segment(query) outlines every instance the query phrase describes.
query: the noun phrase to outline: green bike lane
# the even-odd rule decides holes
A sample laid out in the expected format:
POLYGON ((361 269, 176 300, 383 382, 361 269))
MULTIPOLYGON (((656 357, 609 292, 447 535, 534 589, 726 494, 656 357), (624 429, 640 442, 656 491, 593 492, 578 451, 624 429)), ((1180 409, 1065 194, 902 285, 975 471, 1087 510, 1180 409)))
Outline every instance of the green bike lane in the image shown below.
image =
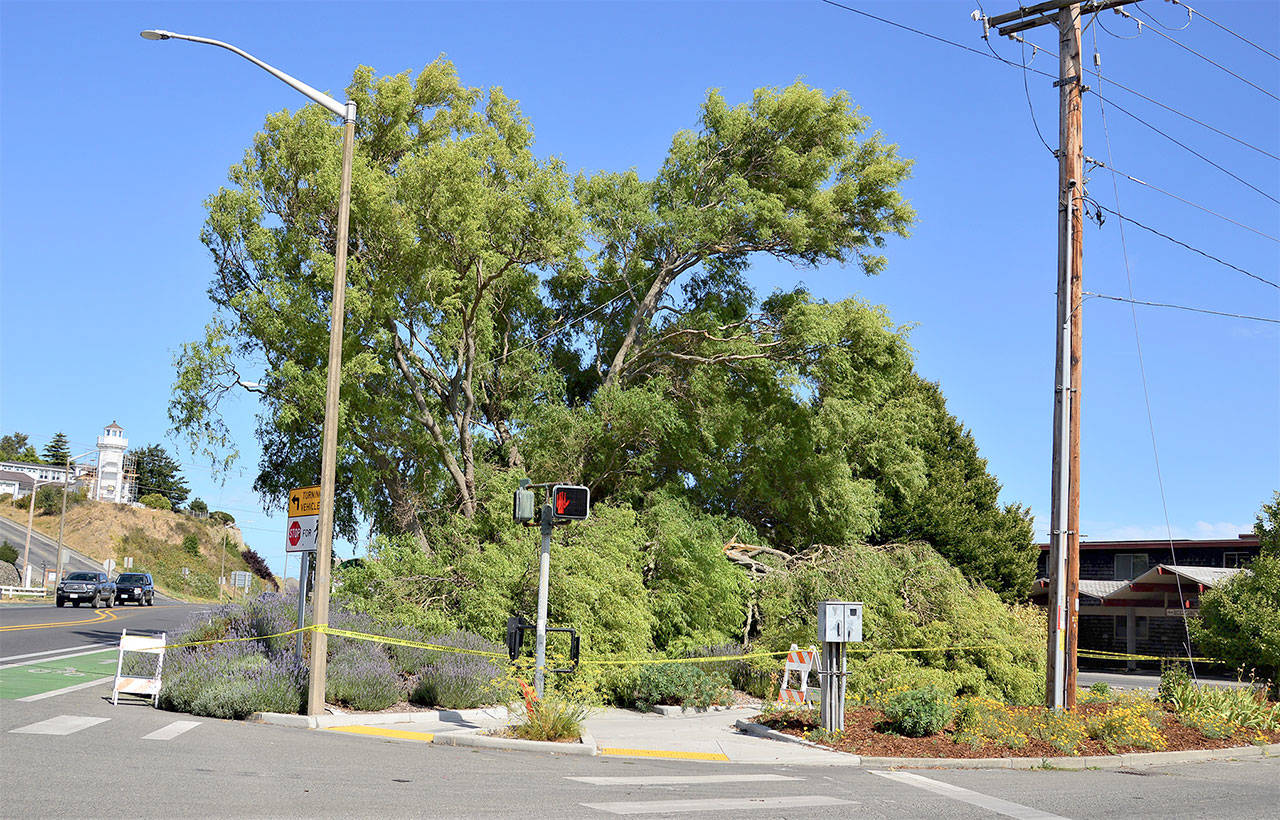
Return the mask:
POLYGON ((11 665, 0 669, 0 700, 13 700, 56 691, 79 685, 111 679, 115 673, 118 653, 116 649, 106 649, 72 655, 11 665))

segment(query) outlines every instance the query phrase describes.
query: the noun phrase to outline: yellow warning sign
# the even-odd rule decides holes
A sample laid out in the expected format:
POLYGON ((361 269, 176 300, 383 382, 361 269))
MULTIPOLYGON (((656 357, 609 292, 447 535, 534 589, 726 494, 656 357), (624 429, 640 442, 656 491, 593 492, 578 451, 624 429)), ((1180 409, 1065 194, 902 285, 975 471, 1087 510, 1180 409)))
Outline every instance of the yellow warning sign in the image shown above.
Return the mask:
POLYGON ((320 503, 321 493, 319 485, 310 487, 296 488, 290 491, 288 506, 288 517, 291 518, 303 516, 318 515, 320 511, 320 503))

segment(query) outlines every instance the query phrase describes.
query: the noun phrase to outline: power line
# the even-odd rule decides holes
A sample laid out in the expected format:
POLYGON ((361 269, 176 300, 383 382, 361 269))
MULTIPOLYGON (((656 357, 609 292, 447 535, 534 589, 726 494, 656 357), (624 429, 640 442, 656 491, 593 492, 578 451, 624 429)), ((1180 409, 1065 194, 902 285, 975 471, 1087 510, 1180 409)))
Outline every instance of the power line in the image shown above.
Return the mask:
POLYGON ((1161 307, 1233 318, 1276 324, 1280 324, 1280 318, 1261 317, 1236 313, 1217 311, 1202 308, 1132 299, 1090 292, 1084 292, 1085 296, 1139 305, 1161 307))
MULTIPOLYGON (((1131 181, 1205 212, 1258 235, 1276 242, 1280 242, 1280 238, 1240 222, 1232 218, 1145 181, 1110 166, 1109 164, 1093 158, 1086 157, 1086 161, 1096 167, 1105 169, 1113 174, 1117 174, 1131 181)), ((1101 100, 1099 108, 1102 109, 1101 100)))
POLYGON ((1192 15, 1197 15, 1225 32, 1260 51, 1276 60, 1280 60, 1280 56, 1255 43, 1216 21, 1197 9, 1193 9, 1178 0, 1168 0, 1174 4, 1181 6, 1187 10, 1188 14, 1188 21, 1190 21, 1192 15))
MULTIPOLYGON (((1246 78, 1178 40, 1168 35, 1156 28, 1148 27, 1149 30, 1173 44, 1209 63, 1224 72, 1270 97, 1280 102, 1280 97, 1268 90, 1246 78)), ((1140 34, 1143 26, 1143 21, 1130 14, 1122 8, 1117 7, 1112 10, 1127 19, 1133 20, 1138 26, 1140 34)))
POLYGON ((1259 188, 1200 153, 1191 148, 1165 132, 1111 100, 1107 99, 1096 91, 1090 89, 1090 93, 1094 94, 1118 110, 1132 118, 1200 159, 1276 204, 1280 204, 1280 200, 1259 188))
POLYGON ((1256 280, 1275 288, 1280 289, 1280 284, 1246 270, 1156 229, 1119 212, 1102 205, 1095 200, 1086 197, 1086 200, 1100 210, 1113 215, 1120 219, 1131 223, 1163 238, 1256 280))
POLYGON ((535 340, 495 358, 478 365, 477 369, 501 362, 513 355, 524 350, 535 346, 620 301, 625 297, 632 295, 632 291, 629 287, 626 292, 620 294, 613 299, 570 321, 554 329, 543 336, 535 340))
MULTIPOLYGON (((1119 228, 1132 324, 1138 360, 1140 378, 1143 392, 1158 488, 1161 501, 1172 564, 1177 565, 1176 550, 1174 546, 1162 471, 1160 465, 1154 419, 1145 367, 1145 361, 1141 343, 1133 289, 1131 266, 1127 251, 1127 241, 1122 218, 1119 228)), ((1105 107, 1100 101, 1099 105, 1106 149, 1109 163, 1113 158, 1105 107)), ((1184 606, 1178 608, 1182 615, 1188 660, 1193 676, 1195 672, 1194 662, 1191 658, 1191 639, 1184 606)), ((1095 29, 1093 36, 1095 59, 1097 63, 1099 84, 1103 82, 1100 58, 1098 54, 1097 34, 1095 29)), ((1119 192, 1116 173, 1113 169, 1111 173, 1114 200, 1119 208, 1119 192)), ((1181 585, 1181 578, 1175 574, 1179 603, 1184 600, 1181 585)))

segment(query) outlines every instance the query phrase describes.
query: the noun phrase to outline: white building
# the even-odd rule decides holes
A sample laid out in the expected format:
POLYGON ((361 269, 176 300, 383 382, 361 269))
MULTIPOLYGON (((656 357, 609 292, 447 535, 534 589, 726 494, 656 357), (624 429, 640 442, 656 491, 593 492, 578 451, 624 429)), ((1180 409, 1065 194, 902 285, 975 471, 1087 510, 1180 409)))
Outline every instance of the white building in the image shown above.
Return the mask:
MULTIPOLYGON (((65 467, 45 464, 32 464, 21 462, 0 462, 0 494, 10 493, 15 498, 24 497, 30 493, 33 485, 41 486, 51 483, 62 484, 67 478, 67 471, 65 467)), ((72 465, 70 483, 74 487, 79 479, 92 473, 92 468, 84 465, 72 465)))
POLYGON ((97 500, 118 503, 127 503, 133 500, 132 476, 126 474, 125 453, 128 443, 123 433, 123 428, 113 421, 97 439, 98 458, 97 482, 93 498, 97 500))

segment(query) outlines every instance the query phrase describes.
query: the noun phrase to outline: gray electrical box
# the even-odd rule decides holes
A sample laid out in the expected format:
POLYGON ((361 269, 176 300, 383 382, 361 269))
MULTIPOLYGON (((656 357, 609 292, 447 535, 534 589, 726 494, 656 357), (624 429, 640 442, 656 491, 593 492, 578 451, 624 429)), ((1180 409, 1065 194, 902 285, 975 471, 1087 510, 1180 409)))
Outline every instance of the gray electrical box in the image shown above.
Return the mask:
POLYGON ((536 506, 534 491, 525 489, 514 490, 513 499, 513 518, 515 522, 520 523, 532 522, 535 518, 536 506))
POLYGON ((862 642, 862 614, 863 604, 859 602, 824 601, 819 604, 818 619, 818 629, 819 637, 822 642, 835 643, 862 642))

